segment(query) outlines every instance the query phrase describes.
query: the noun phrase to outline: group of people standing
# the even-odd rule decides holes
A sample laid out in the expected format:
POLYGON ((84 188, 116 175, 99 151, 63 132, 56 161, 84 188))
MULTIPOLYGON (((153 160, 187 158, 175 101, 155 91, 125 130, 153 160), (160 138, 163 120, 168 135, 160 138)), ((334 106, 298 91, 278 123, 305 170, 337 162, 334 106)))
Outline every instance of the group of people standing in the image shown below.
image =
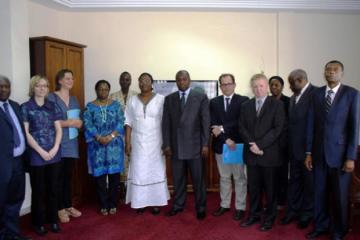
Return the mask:
POLYGON ((30 82, 30 100, 21 106, 10 100, 11 84, 6 77, 0 75, 0 150, 3 154, 0 158, 0 239, 29 239, 20 235, 18 227, 18 215, 24 196, 25 183, 22 157, 26 151, 29 160, 32 191, 32 223, 36 233, 43 236, 47 233, 44 223, 50 223, 51 232, 60 232, 59 222, 69 222, 71 217, 81 217, 81 213, 71 205, 71 174, 73 163, 79 156, 77 139, 79 129, 83 128, 86 141, 89 173, 94 177, 102 215, 116 214, 120 189, 125 201, 141 215, 149 206, 153 215, 160 214, 160 207, 167 205, 170 198, 166 174, 166 161, 171 161, 174 189, 173 204, 167 216, 172 217, 184 211, 186 199, 187 172, 190 171, 195 198, 196 218, 202 221, 206 216, 205 160, 209 155, 210 135, 220 176, 220 207, 211 215, 218 217, 231 210, 232 180, 235 186, 235 211, 232 218, 239 221, 245 217, 247 193, 250 205, 247 218, 239 223, 242 228, 261 222, 260 231, 267 231, 271 229, 276 218, 278 205, 287 205, 285 216, 279 221, 283 226, 296 220, 299 228, 306 228, 313 220, 315 229, 305 236, 311 239, 330 233, 333 239, 342 239, 347 233, 347 210, 349 186, 358 148, 360 117, 360 98, 357 90, 341 83, 345 69, 341 62, 335 60, 326 63, 324 73, 326 86, 318 88, 311 85, 304 70, 296 69, 290 73, 288 79, 290 87, 294 94, 289 98, 283 95, 284 80, 277 75, 269 79, 263 74, 256 74, 249 80, 254 97, 250 99, 235 93, 236 83, 233 74, 223 74, 218 78, 222 95, 209 100, 205 94, 191 88, 190 74, 184 70, 178 71, 175 77, 178 90, 165 97, 152 91, 153 77, 148 73, 142 73, 138 79, 140 94, 130 90, 131 76, 128 72, 121 73, 119 81, 121 90, 112 94, 110 82, 101 79, 95 84, 96 99, 88 103, 82 112, 75 97, 69 95, 74 82, 72 72, 66 69, 59 71, 56 77, 56 91, 49 94, 49 82, 44 76, 34 76, 30 82), (223 161, 223 145, 234 151, 239 144, 244 144, 243 154, 244 164, 228 164, 223 161), (335 215, 331 222, 330 211, 335 215), (269 89, 273 95, 268 96, 269 89))

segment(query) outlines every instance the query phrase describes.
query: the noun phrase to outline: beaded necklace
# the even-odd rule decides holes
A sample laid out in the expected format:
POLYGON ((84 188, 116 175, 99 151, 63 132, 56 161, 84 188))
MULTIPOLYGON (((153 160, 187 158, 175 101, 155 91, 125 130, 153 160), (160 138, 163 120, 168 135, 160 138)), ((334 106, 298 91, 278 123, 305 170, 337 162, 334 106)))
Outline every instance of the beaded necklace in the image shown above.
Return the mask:
MULTIPOLYGON (((109 103, 109 99, 107 99, 106 105, 102 106, 103 105, 99 105, 101 113, 102 122, 105 123, 107 119, 107 108, 109 103)), ((102 103, 98 100, 98 101, 100 104, 102 103)))

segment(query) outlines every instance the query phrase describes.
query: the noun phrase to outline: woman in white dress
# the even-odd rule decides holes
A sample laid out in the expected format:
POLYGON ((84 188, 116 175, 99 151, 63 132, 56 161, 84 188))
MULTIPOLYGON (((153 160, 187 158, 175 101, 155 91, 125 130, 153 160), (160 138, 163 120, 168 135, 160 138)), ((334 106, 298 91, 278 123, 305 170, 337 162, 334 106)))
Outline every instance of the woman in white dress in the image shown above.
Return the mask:
POLYGON ((167 205, 170 196, 168 190, 167 184, 165 159, 162 153, 162 138, 161 125, 163 109, 164 96, 152 92, 152 87, 153 77, 148 73, 142 73, 139 78, 139 86, 141 93, 130 98, 125 110, 125 126, 126 130, 125 139, 125 151, 130 157, 126 198, 126 204, 131 202, 131 207, 137 210, 139 214, 143 213, 146 207, 152 206, 152 213, 155 215, 160 213, 159 206, 167 205))

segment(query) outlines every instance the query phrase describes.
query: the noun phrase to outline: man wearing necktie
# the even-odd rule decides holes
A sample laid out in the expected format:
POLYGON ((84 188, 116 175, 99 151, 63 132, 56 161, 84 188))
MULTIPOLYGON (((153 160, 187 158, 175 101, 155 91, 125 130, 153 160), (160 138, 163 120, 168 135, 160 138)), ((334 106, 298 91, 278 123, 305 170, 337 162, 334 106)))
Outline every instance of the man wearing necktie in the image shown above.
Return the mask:
POLYGON ((351 173, 354 169, 354 162, 357 158, 357 152, 359 137, 360 113, 360 101, 359 92, 355 89, 341 83, 344 72, 344 67, 342 63, 336 60, 326 63, 325 68, 324 75, 327 85, 314 91, 308 117, 306 154, 305 165, 309 171, 313 171, 314 177, 314 193, 315 197, 314 210, 314 215, 315 229, 306 236, 311 239, 326 234, 330 231, 333 239, 343 239, 348 230, 348 196, 351 177, 351 173), (331 223, 329 214, 330 210, 334 215, 331 223), (331 197, 331 205, 329 200, 331 197))
POLYGON ((290 224, 293 220, 297 220, 297 227, 301 229, 306 228, 310 223, 313 218, 313 196, 314 189, 313 174, 307 170, 303 163, 305 158, 306 138, 306 133, 307 119, 313 91, 316 89, 308 80, 306 72, 301 69, 296 69, 290 73, 288 79, 290 87, 294 94, 290 97, 290 103, 288 121, 287 138, 290 161, 290 174, 288 194, 288 204, 285 217, 282 218, 280 224, 285 225, 290 224))
POLYGON ((285 122, 285 113, 283 103, 275 98, 268 97, 268 92, 269 88, 266 76, 262 74, 255 74, 251 79, 251 87, 255 97, 243 104, 240 115, 239 132, 245 144, 244 149, 244 159, 247 166, 250 207, 250 212, 247 220, 240 224, 243 227, 248 227, 261 221, 261 215, 264 213, 263 221, 259 231, 267 231, 271 229, 277 214, 277 193, 276 186, 277 180, 276 175, 277 169, 282 163, 280 156, 280 136, 283 130, 285 122), (265 212, 263 211, 264 207, 262 206, 263 194, 265 192, 267 203, 265 212))
POLYGON ((171 160, 174 189, 174 196, 173 207, 167 216, 174 216, 183 210, 185 206, 186 194, 186 182, 188 167, 190 170, 195 197, 195 206, 198 220, 204 219, 206 215, 206 195, 204 161, 208 156, 209 132, 210 127, 209 106, 209 102, 206 95, 197 91, 190 89, 191 80, 188 72, 183 70, 176 73, 176 83, 179 90, 169 95, 165 98, 162 123, 163 145, 163 150, 167 160, 171 160))
POLYGON ((24 134, 19 104, 9 99, 11 91, 11 85, 9 79, 4 76, 0 75, 0 154, 0 236, 0 240, 16 240, 29 239, 20 235, 19 224, 19 217, 21 206, 23 202, 25 194, 25 175, 23 167, 23 155, 26 147, 24 134))
POLYGON ((223 94, 224 95, 213 98, 210 102, 211 129, 213 136, 213 141, 212 141, 220 177, 220 199, 221 197, 220 207, 212 214, 215 216, 220 216, 230 210, 232 191, 232 176, 233 176, 235 188, 235 211, 232 217, 236 220, 240 220, 244 215, 246 205, 247 183, 243 165, 237 164, 224 164, 222 155, 223 151, 223 145, 226 144, 231 150, 235 149, 237 143, 243 143, 238 130, 240 114, 242 104, 248 100, 248 97, 238 95, 234 92, 236 85, 234 76, 231 74, 222 74, 219 78, 220 88, 223 94))

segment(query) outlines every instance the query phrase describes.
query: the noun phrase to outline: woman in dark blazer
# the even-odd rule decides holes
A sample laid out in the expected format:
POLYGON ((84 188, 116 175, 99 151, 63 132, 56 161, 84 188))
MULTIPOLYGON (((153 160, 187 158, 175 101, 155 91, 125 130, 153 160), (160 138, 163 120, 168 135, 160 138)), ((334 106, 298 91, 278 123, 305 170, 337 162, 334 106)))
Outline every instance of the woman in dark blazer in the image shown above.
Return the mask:
MULTIPOLYGON (((278 175, 278 191, 277 198, 278 206, 284 206, 287 201, 288 177, 288 165, 289 161, 287 147, 286 123, 285 123, 285 127, 280 139, 281 147, 281 152, 279 156, 281 157, 282 164, 279 168, 278 175)), ((286 121, 287 122, 290 99, 288 96, 283 95, 284 81, 280 76, 272 76, 269 80, 269 84, 270 90, 272 97, 281 101, 282 101, 285 109, 286 117, 286 121)))

